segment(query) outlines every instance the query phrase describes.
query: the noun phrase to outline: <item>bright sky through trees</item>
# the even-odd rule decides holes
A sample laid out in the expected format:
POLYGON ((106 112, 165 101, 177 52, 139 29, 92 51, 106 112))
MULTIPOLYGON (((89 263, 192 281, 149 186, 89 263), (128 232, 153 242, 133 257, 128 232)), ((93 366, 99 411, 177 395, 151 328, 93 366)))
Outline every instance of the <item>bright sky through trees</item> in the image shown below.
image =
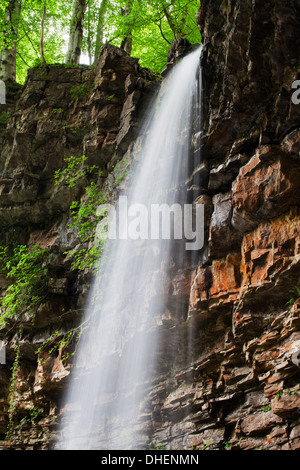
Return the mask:
POLYGON ((23 0, 0 0, 0 27, 1 31, 0 42, 0 76, 14 80, 13 69, 15 69, 17 82, 24 83, 28 68, 41 64, 43 55, 48 64, 68 62, 92 65, 102 45, 107 42, 123 48, 133 56, 139 57, 142 66, 150 68, 154 71, 161 72, 165 65, 170 44, 177 38, 187 38, 192 44, 200 43, 201 39, 194 15, 200 7, 200 0, 23 0))

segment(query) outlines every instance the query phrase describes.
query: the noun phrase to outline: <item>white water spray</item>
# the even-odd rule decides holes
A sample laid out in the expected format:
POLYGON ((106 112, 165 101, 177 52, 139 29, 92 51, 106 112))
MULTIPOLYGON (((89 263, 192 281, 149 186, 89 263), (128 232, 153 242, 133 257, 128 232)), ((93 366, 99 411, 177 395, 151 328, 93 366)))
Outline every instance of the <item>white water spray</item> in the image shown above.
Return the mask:
MULTIPOLYGON (((162 319, 166 311, 166 299, 169 293, 169 274, 172 250, 184 249, 184 244, 173 240, 151 239, 132 240, 127 235, 124 228, 123 236, 114 241, 108 241, 100 262, 99 271, 93 288, 85 323, 87 327, 81 336, 71 382, 66 398, 66 403, 60 439, 57 445, 58 449, 117 449, 144 448, 150 436, 151 411, 147 398, 151 389, 154 372, 159 362, 158 353, 163 337, 162 319)), ((167 204, 182 203, 186 198, 185 182, 189 175, 189 161, 191 126, 195 97, 199 90, 199 68, 201 47, 184 58, 176 65, 163 85, 163 91, 158 97, 149 113, 143 130, 144 142, 134 153, 137 159, 127 195, 128 207, 138 204, 149 207, 152 203, 167 204)))

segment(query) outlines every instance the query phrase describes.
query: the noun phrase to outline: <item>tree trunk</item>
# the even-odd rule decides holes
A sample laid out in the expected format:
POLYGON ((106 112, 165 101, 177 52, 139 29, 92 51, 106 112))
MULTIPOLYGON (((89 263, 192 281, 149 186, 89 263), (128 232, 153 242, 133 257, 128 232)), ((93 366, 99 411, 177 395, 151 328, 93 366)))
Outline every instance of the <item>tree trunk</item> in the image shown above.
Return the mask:
POLYGON ((71 24, 69 40, 68 49, 66 56, 65 62, 73 64, 79 64, 80 57, 81 53, 82 42, 83 36, 83 23, 86 9, 87 5, 87 0, 73 0, 73 10, 71 24))
POLYGON ((108 0, 102 0, 99 11, 98 22, 97 29, 96 44, 95 49, 94 64, 96 63, 99 55, 100 50, 103 45, 104 41, 103 39, 104 21, 108 0))
MULTIPOLYGON (((126 36, 122 41, 121 46, 119 47, 129 54, 127 55, 131 55, 132 47, 132 30, 133 29, 129 30, 126 36)), ((128 0, 128 1, 126 4, 126 8, 121 8, 121 11, 123 16, 127 16, 130 14, 134 0, 128 0)))
POLYGON ((44 27, 46 15, 46 5, 44 4, 43 10, 43 14, 41 24, 41 32, 40 45, 41 59, 44 64, 46 63, 44 52, 44 27))
POLYGON ((120 47, 126 52, 129 54, 127 55, 131 55, 132 47, 132 32, 130 31, 127 36, 123 40, 120 47))
POLYGON ((17 51, 16 42, 18 35, 18 25, 20 17, 21 12, 22 0, 10 0, 10 1, 6 9, 6 23, 4 27, 4 42, 5 44, 1 52, 0 59, 0 80, 7 81, 16 81, 16 57, 17 51))
POLYGON ((170 28, 174 34, 174 40, 178 40, 180 38, 180 34, 179 34, 175 24, 174 23, 171 15, 166 6, 166 8, 163 9, 164 13, 170 28))

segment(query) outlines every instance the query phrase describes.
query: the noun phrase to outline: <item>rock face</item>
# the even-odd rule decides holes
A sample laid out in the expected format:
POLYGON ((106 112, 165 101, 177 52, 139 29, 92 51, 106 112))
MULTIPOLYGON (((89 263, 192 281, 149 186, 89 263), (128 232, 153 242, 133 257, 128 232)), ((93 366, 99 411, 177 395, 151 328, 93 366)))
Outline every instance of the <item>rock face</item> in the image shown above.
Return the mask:
MULTIPOLYGON (((156 76, 149 71, 140 67, 137 59, 131 58, 122 50, 108 45, 102 49, 96 68, 77 67, 69 68, 61 65, 30 69, 24 88, 15 90, 5 110, 8 120, 1 126, 0 187, 0 246, 18 245, 37 246, 50 251, 45 263, 48 280, 46 293, 35 308, 34 315, 14 315, 6 325, 1 325, 1 336, 6 342, 7 366, 1 366, 0 434, 3 439, 13 421, 14 435, 3 443, 3 448, 46 448, 56 423, 59 399, 66 385, 70 371, 70 361, 74 352, 74 340, 84 312, 86 298, 93 275, 91 265, 79 271, 72 268, 72 258, 66 253, 87 248, 81 241, 76 227, 72 227, 73 220, 70 208, 73 201, 79 202, 86 199, 86 189, 92 181, 85 174, 73 184, 56 184, 55 173, 68 168, 66 161, 76 162, 84 155, 86 168, 97 166, 93 183, 99 194, 105 193, 110 202, 119 191, 126 174, 126 166, 130 159, 130 148, 148 102, 159 83, 156 76), (16 373, 12 375, 11 370, 15 365, 16 373), (9 418, 13 407, 13 419, 9 418)), ((3 274, 0 278, 1 296, 5 295, 10 282, 3 274)), ((96 206, 90 217, 95 217, 96 206)))
POLYGON ((294 40, 299 22, 295 15, 298 7, 292 2, 232 1, 228 2, 204 0, 197 16, 204 40, 203 63, 205 89, 202 152, 209 171, 208 182, 198 199, 206 204, 207 248, 192 278, 188 321, 194 334, 193 360, 187 369, 178 370, 177 379, 158 389, 157 395, 165 393, 160 410, 165 420, 161 430, 156 432, 156 440, 172 447, 223 449, 298 449, 300 444, 297 431, 299 424, 299 364, 297 353, 299 349, 299 303, 295 295, 293 308, 289 308, 286 303, 293 295, 289 292, 299 284, 299 202, 297 189, 299 185, 299 125, 300 107, 292 103, 292 82, 297 79, 297 46, 294 40))
MULTIPOLYGON (((299 286, 300 272, 299 128, 300 106, 292 103, 292 82, 297 79, 299 15, 298 2, 250 0, 203 0, 197 18, 203 37, 204 103, 203 138, 193 135, 193 149, 202 152, 202 164, 192 172, 202 181, 193 192, 196 202, 205 204, 205 247, 196 259, 171 260, 168 282, 168 308, 162 321, 165 339, 160 352, 160 368, 147 402, 147 415, 152 427, 152 443, 168 449, 240 449, 295 450, 300 448, 299 414, 300 410, 300 368, 298 356, 300 349, 300 300, 289 292, 299 286), (168 343, 173 343, 176 353, 172 357, 165 352, 168 343)), ((0 332, 7 342, 8 365, 0 368, 0 433, 5 437, 13 394, 16 426, 9 441, 3 441, 2 448, 51 448, 60 409, 60 399, 68 380, 77 327, 82 319, 82 311, 92 274, 88 270, 78 273, 71 270, 69 257, 64 254, 78 247, 78 235, 70 227, 70 204, 85 194, 85 181, 70 188, 53 185, 53 174, 62 166, 65 157, 87 155, 89 165, 97 164, 103 172, 97 184, 113 197, 116 188, 112 168, 125 154, 130 157, 131 144, 145 104, 156 85, 154 77, 119 49, 109 46, 102 49, 96 70, 58 67, 32 69, 2 136, 0 198, 0 216, 3 240, 11 233, 17 234, 18 241, 49 248, 51 253, 47 266, 49 276, 48 295, 40 304, 33 319, 21 318, 0 332), (16 343, 20 349, 19 366, 12 382, 10 368, 16 357, 16 343)), ((5 292, 7 279, 0 279, 1 289, 5 292)))

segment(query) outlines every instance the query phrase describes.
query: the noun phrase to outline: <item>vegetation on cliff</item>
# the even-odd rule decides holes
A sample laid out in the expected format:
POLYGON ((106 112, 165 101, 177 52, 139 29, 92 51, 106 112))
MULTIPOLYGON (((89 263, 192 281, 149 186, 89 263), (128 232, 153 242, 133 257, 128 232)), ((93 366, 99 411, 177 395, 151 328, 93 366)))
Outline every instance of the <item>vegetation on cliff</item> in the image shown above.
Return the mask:
POLYGON ((0 275, 8 277, 9 285, 4 295, 0 301, 0 327, 17 318, 20 319, 24 315, 28 316, 32 315, 36 306, 41 300, 46 291, 48 279, 46 274, 46 270, 43 264, 47 255, 47 251, 37 246, 30 249, 24 245, 17 245, 12 248, 0 246, 0 275))

